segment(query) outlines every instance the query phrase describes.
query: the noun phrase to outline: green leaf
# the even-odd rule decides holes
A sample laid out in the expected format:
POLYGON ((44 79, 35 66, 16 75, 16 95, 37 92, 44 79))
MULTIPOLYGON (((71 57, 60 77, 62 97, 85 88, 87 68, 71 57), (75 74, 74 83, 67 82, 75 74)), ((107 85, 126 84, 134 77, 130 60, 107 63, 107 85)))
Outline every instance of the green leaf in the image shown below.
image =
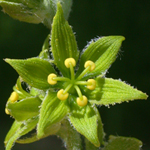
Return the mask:
MULTIPOLYGON (((3 7, 4 12, 5 12, 13 18, 15 19, 19 19, 18 20, 30 23, 40 23, 42 21, 40 17, 35 13, 38 10, 33 10, 32 8, 32 10, 28 8, 27 7, 25 4, 19 2, 17 3, 18 2, 9 1, 5 0, 7 1, 1 0, 0 2, 0 6, 3 7)), ((33 7, 37 7, 37 3, 34 3, 35 6, 33 7)))
POLYGON ((67 150, 82 150, 83 148, 82 146, 82 142, 80 134, 73 128, 68 120, 68 119, 69 118, 65 119, 61 122, 61 127, 57 134, 63 141, 65 144, 64 144, 67 150))
POLYGON ((65 59, 68 58, 72 57, 73 58, 77 61, 76 62, 78 61, 79 53, 79 52, 77 49, 77 45, 74 34, 73 33, 72 29, 69 25, 67 21, 66 21, 64 17, 62 8, 59 2, 57 6, 57 11, 56 15, 53 20, 52 29, 52 33, 51 41, 52 51, 54 59, 54 62, 57 66, 61 72, 64 76, 69 76, 69 71, 64 64, 65 59))
POLYGON ((101 145, 104 145, 104 140, 105 134, 103 128, 103 124, 101 119, 100 114, 96 106, 92 106, 96 114, 97 118, 98 132, 98 137, 101 145))
POLYGON ((11 65, 18 73, 22 78, 22 79, 30 85, 36 88, 41 89, 46 89, 50 87, 50 86, 47 81, 47 76, 51 73, 56 73, 55 71, 49 62, 45 60, 38 58, 31 58, 29 59, 24 60, 12 59, 5 59, 5 61, 11 65))
POLYGON ((79 133, 83 135, 93 144, 97 147, 101 146, 100 145, 100 143, 98 137, 98 127, 97 122, 98 120, 96 112, 94 110, 90 104, 83 107, 78 106, 75 101, 72 105, 72 112, 69 117, 71 122, 75 128, 79 133))
POLYGON ((89 95, 90 103, 93 103, 101 105, 106 105, 106 106, 111 104, 114 105, 116 103, 120 103, 126 101, 137 99, 147 99, 148 96, 144 93, 138 90, 123 82, 118 80, 116 80, 109 78, 100 78, 100 77, 96 79, 96 89, 92 91, 88 91, 89 95))
POLYGON ((22 122, 19 122, 15 120, 12 125, 9 131, 6 136, 5 141, 4 139, 5 146, 6 146, 11 137, 15 134, 18 129, 19 131, 21 124, 22 126, 22 122))
POLYGON ((108 143, 102 150, 139 150, 142 146, 142 142, 139 140, 135 138, 131 138, 118 136, 112 136, 112 134, 109 138, 109 142, 108 143))
POLYGON ((84 65, 87 60, 90 60, 94 62, 96 66, 95 70, 86 74, 83 78, 88 79, 86 78, 93 77, 99 75, 104 75, 109 68, 111 64, 115 61, 117 54, 121 46, 122 41, 126 39, 122 36, 107 36, 105 37, 100 38, 95 42, 93 41, 87 48, 81 56, 80 64, 79 69, 77 73, 77 77, 84 69, 84 65))
POLYGON ((19 138, 21 134, 26 128, 26 126, 22 126, 24 127, 20 127, 11 137, 8 141, 6 145, 6 150, 10 150, 12 147, 14 142, 19 138))
POLYGON ((19 101, 13 103, 9 101, 8 102, 6 106, 6 107, 9 111, 11 116, 12 116, 18 121, 23 121, 38 115, 39 113, 39 107, 41 104, 41 100, 37 97, 28 97, 30 98, 23 99, 19 101))
POLYGON ((53 135, 57 133, 60 128, 61 124, 59 123, 55 124, 54 124, 50 127, 45 130, 45 134, 41 137, 39 139, 36 133, 34 134, 32 134, 32 136, 27 138, 23 138, 16 141, 17 143, 24 144, 31 143, 37 141, 50 135, 53 135))
MULTIPOLYGON (((39 24, 37 23, 42 23, 48 27, 49 29, 51 28, 51 24, 54 16, 55 15, 57 6, 58 0, 26 0, 28 1, 20 0, 0 0, 0 6, 3 7, 3 11, 9 15, 13 18, 22 21, 30 23, 34 23, 39 24)), ((72 1, 73 0, 60 0, 62 4, 64 12, 65 18, 67 19, 69 15, 71 9, 72 1)))
POLYGON ((22 136, 28 133, 33 130, 36 126, 39 120, 39 119, 38 115, 37 117, 32 117, 34 118, 29 119, 25 122, 24 123, 25 127, 26 125, 26 129, 19 135, 22 136))
POLYGON ((37 132, 39 138, 43 136, 46 132, 44 132, 48 129, 46 128, 50 128, 53 124, 55 124, 59 122, 65 117, 68 112, 68 106, 66 105, 66 101, 62 101, 57 98, 56 93, 57 92, 51 92, 49 91, 47 95, 43 101, 43 102, 41 106, 40 113, 40 117, 38 125, 37 132))

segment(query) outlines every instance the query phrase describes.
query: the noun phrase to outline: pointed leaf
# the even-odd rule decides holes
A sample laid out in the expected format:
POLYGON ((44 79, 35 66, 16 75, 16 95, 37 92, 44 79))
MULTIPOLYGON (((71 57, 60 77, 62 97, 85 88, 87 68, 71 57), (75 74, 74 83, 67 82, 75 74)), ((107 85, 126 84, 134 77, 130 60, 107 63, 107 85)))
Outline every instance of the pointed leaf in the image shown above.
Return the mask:
POLYGON ((57 92, 51 92, 49 91, 47 95, 43 101, 42 105, 41 106, 40 113, 40 117, 37 130, 38 134, 38 136, 39 138, 43 136, 44 135, 46 130, 52 126, 52 125, 57 123, 61 121, 66 115, 68 111, 68 108, 66 104, 66 101, 62 101, 57 98, 56 93, 57 92))
POLYGON ((22 126, 24 127, 19 128, 13 135, 9 140, 6 145, 6 150, 11 150, 12 147, 14 142, 19 138, 21 134, 26 128, 26 126, 22 126))
POLYGON ((42 89, 46 89, 50 87, 50 86, 47 81, 47 76, 51 73, 55 73, 55 71, 49 62, 45 60, 38 58, 31 58, 29 59, 24 60, 10 59, 5 59, 5 61, 11 65, 18 73, 22 78, 22 79, 30 85, 37 88, 42 89))
POLYGON ((142 142, 139 140, 135 138, 131 138, 118 136, 112 136, 112 134, 109 138, 109 142, 108 143, 102 150, 139 150, 142 146, 142 142))
POLYGON ((100 38, 98 40, 94 42, 94 41, 89 45, 82 55, 81 58, 79 69, 77 73, 77 77, 84 69, 84 63, 88 60, 90 60, 94 62, 96 66, 95 70, 91 72, 90 72, 86 75, 85 76, 86 79, 90 77, 93 77, 98 75, 105 74, 106 71, 115 60, 118 52, 121 46, 122 41, 125 39, 123 36, 108 36, 100 38))
POLYGON ((23 121, 38 115, 39 113, 39 107, 41 104, 41 100, 37 97, 30 97, 25 99, 24 99, 13 103, 9 101, 6 106, 6 107, 9 111, 11 116, 12 116, 18 121, 23 121))
POLYGON ((75 103, 73 103, 72 108, 72 112, 69 117, 71 122, 75 128, 79 133, 83 135, 93 144, 97 147, 101 146, 100 145, 100 143, 98 137, 98 133, 97 116, 94 110, 91 105, 89 105, 82 107, 79 106, 75 103))
POLYGON ((96 89, 91 92, 92 91, 89 91, 89 95, 90 103, 93 103, 103 105, 107 105, 111 104, 120 103, 126 101, 137 99, 147 99, 147 95, 144 93, 138 90, 123 82, 118 80, 116 80, 109 78, 98 78, 96 79, 97 83, 96 89))
POLYGON ((21 133, 21 137, 22 136, 33 130, 36 126, 39 120, 39 119, 38 115, 37 117, 34 117, 26 121, 24 124, 26 127, 26 129, 21 133))
POLYGON ((57 8, 57 12, 55 17, 54 18, 52 26, 52 34, 51 41, 52 51, 54 59, 54 61, 57 66, 64 76, 69 76, 69 71, 64 64, 65 59, 68 58, 72 57, 73 58, 77 61, 76 62, 78 61, 79 53, 79 51, 77 49, 77 45, 74 34, 73 33, 72 29, 69 25, 67 21, 66 21, 64 17, 62 8, 60 4, 61 3, 58 3, 57 8))
POLYGON ((16 132, 16 131, 20 129, 20 127, 22 124, 22 122, 19 122, 15 120, 12 125, 9 131, 6 136, 4 141, 5 145, 6 147, 6 145, 10 139, 16 132))
POLYGON ((24 144, 31 143, 37 141, 50 135, 53 135, 57 133, 60 128, 61 124, 59 123, 55 124, 52 125, 52 126, 45 130, 45 134, 41 137, 39 139, 36 132, 34 135, 33 133, 31 137, 25 138, 20 139, 16 141, 17 143, 24 144))

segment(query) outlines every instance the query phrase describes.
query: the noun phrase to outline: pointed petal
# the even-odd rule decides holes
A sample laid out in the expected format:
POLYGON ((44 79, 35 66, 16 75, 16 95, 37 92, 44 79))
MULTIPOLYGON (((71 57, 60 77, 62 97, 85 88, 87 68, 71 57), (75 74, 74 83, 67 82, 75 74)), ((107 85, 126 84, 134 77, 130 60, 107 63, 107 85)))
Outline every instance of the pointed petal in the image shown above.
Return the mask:
POLYGON ((147 99, 148 96, 144 93, 138 90, 123 82, 118 80, 116 80, 109 78, 97 78, 96 81, 97 81, 97 85, 96 89, 91 92, 92 91, 89 91, 89 95, 90 103, 93 103, 101 105, 106 105, 106 106, 110 104, 120 103, 126 101, 138 99, 147 99))
POLYGON ((124 137, 118 136, 111 136, 113 135, 109 136, 109 140, 108 144, 101 150, 139 150, 142 146, 142 142, 139 140, 135 138, 124 137))
POLYGON ((62 8, 60 4, 61 3, 58 3, 57 8, 57 12, 55 17, 54 18, 52 26, 52 34, 51 41, 52 51, 54 59, 54 61, 57 66, 61 72, 64 76, 69 76, 69 71, 64 64, 65 59, 68 58, 72 57, 73 58, 77 61, 76 62, 78 61, 79 53, 79 51, 77 49, 77 45, 74 34, 73 33, 72 29, 69 25, 67 21, 66 21, 64 17, 62 8))
POLYGON ((65 117, 68 112, 68 108, 66 104, 66 101, 61 101, 57 98, 56 93, 57 92, 51 92, 49 91, 43 102, 41 106, 40 115, 40 117, 37 129, 37 133, 39 138, 43 136, 44 135, 46 130, 48 129, 46 128, 50 128, 53 124, 55 124, 59 122, 65 117))
POLYGON ((6 106, 6 107, 9 111, 11 116, 12 116, 18 121, 23 121, 38 115, 39 113, 39 106, 40 106, 42 101, 37 97, 28 97, 30 98, 23 99, 19 101, 13 103, 9 101, 8 102, 6 106))
POLYGON ((49 62, 45 60, 38 58, 31 58, 29 59, 24 60, 10 59, 5 59, 5 61, 11 65, 18 73, 22 78, 22 79, 30 85, 36 88, 41 89, 46 89, 50 87, 50 86, 47 81, 47 76, 51 73, 56 73, 55 71, 49 62))
POLYGON ((88 73, 85 77, 86 78, 92 77, 100 75, 105 74, 106 70, 109 69, 110 65, 115 61, 117 54, 121 46, 122 42, 125 38, 122 36, 107 36, 105 37, 99 38, 96 42, 92 42, 87 48, 81 56, 81 59, 79 69, 77 73, 77 77, 84 69, 84 63, 88 60, 90 60, 94 62, 96 66, 96 67, 94 71, 88 73))
POLYGON ((75 128, 79 133, 83 135, 92 143, 97 147, 101 146, 100 145, 99 139, 98 138, 98 134, 97 115, 93 108, 92 109, 91 105, 87 105, 83 107, 79 107, 75 102, 72 107, 72 112, 69 117, 71 122, 75 128))

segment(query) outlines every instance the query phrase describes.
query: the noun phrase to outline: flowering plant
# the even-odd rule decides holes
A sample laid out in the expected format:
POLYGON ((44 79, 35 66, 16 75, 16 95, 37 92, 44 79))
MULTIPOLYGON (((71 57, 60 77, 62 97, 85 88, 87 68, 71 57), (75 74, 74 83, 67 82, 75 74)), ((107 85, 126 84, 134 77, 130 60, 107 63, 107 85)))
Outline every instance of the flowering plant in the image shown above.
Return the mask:
POLYGON ((13 88, 13 91, 7 102, 5 111, 12 116, 15 120, 5 139, 6 150, 10 150, 14 142, 23 143, 28 143, 33 142, 50 135, 56 135, 60 137, 65 141, 67 149, 82 149, 83 145, 81 144, 82 140, 80 134, 84 136, 85 138, 86 149, 98 149, 101 145, 105 145, 104 150, 111 150, 117 146, 118 150, 120 149, 121 145, 128 143, 132 145, 132 149, 138 149, 142 145, 141 141, 132 138, 118 137, 111 136, 109 141, 107 144, 104 140, 105 133, 104 133, 100 115, 96 106, 100 106, 104 105, 107 106, 126 101, 137 99, 147 99, 147 95, 140 91, 121 81, 104 77, 107 71, 116 58, 122 43, 125 38, 122 36, 108 36, 95 39, 89 43, 82 52, 79 51, 77 45, 72 29, 64 17, 63 11, 60 2, 57 5, 57 12, 53 20, 51 34, 46 39, 42 48, 42 50, 38 57, 31 58, 23 60, 15 59, 5 59, 5 61, 11 65, 18 73, 19 77, 16 84, 13 88), (36 127, 36 132, 30 136, 32 137, 20 138, 35 129, 36 127), (27 86, 23 89, 23 82, 27 86))

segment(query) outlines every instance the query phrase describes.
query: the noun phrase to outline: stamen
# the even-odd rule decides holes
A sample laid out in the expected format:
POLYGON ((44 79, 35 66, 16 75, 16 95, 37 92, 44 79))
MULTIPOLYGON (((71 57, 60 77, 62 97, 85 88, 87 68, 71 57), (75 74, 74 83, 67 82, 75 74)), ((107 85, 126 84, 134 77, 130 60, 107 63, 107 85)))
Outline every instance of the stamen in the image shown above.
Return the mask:
POLYGON ((93 71, 95 68, 95 63, 89 60, 85 62, 84 66, 85 68, 89 67, 89 71, 93 71))
POLYGON ((89 71, 93 71, 95 68, 95 63, 89 60, 90 61, 86 61, 84 65, 85 68, 82 73, 78 76, 77 80, 79 80, 89 71))
POLYGON ((77 85, 88 85, 88 82, 84 81, 78 81, 74 83, 77 85))
POLYGON ((64 65, 68 68, 70 68, 70 63, 74 68, 76 64, 76 62, 74 58, 67 58, 64 63, 66 64, 64 65))
POLYGON ((82 96, 83 97, 79 87, 76 85, 74 87, 76 90, 78 95, 82 100, 82 96))
POLYGON ((53 73, 52 73, 50 74, 49 74, 47 78, 47 82, 52 85, 55 85, 57 82, 58 81, 53 79, 56 77, 57 77, 57 75, 53 73))
POLYGON ((69 95, 68 93, 64 93, 64 90, 62 89, 58 91, 57 94, 58 99, 59 99, 63 101, 67 99, 69 95))
POLYGON ((73 58, 67 58, 64 63, 66 64, 64 65, 68 68, 70 68, 71 76, 72 81, 73 80, 75 76, 74 74, 74 70, 73 67, 75 67, 76 63, 75 59, 73 58))
POLYGON ((19 96, 17 92, 13 91, 15 92, 12 92, 9 98, 9 99, 12 103, 18 100, 19 96))
POLYGON ((5 108, 5 112, 8 116, 10 114, 7 108, 5 108))
POLYGON ((77 103, 79 106, 83 106, 87 105, 88 99, 87 101, 87 97, 83 95, 82 98, 82 99, 79 97, 76 99, 77 103))
POLYGON ((96 81, 94 79, 90 79, 86 82, 88 82, 87 88, 91 90, 94 90, 96 87, 96 81))

